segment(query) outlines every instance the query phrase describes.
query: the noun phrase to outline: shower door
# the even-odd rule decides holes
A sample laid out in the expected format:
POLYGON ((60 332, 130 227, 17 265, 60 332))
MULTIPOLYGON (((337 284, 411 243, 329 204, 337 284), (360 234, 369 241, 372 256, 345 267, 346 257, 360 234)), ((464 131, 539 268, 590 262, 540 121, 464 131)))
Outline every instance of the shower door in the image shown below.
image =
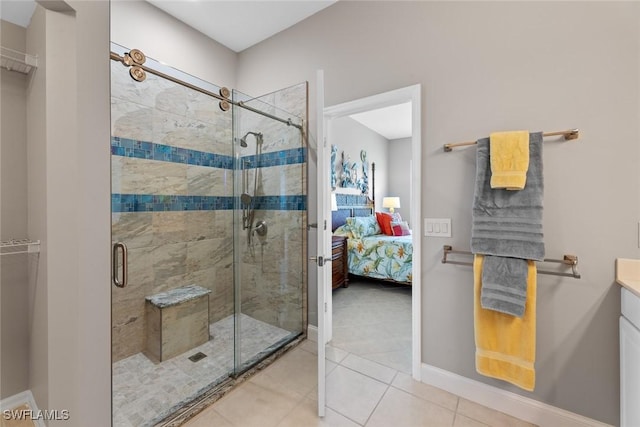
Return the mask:
MULTIPOLYGON (((116 61, 111 61, 112 136, 111 141, 112 183, 112 236, 117 277, 120 284, 126 279, 122 266, 126 262, 128 280, 124 287, 112 286, 112 326, 113 426, 147 426, 162 421, 205 392, 228 380, 233 373, 234 278, 233 263, 233 183, 232 112, 220 110, 217 99, 150 73, 140 82, 131 79, 128 69, 116 61)), ((216 93, 221 89, 146 58, 146 65, 216 93)), ((112 44, 112 51, 123 52, 129 51, 112 44)))
POLYGON ((246 108, 234 104, 233 110, 235 177, 234 208, 235 322, 235 373, 239 373, 301 334, 306 326, 306 229, 306 150, 301 129, 307 108, 307 87, 306 82, 256 99, 233 90, 233 101, 245 103, 246 108))
MULTIPOLYGON (((141 82, 131 78, 140 76, 115 60, 111 62, 111 138, 113 275, 112 298, 112 425, 119 427, 156 425, 181 414, 199 399, 209 398, 237 375, 301 334, 306 326, 306 232, 306 151, 299 126, 306 113, 306 83, 255 100, 235 92, 233 98, 246 103, 246 108, 235 106, 227 112, 213 95, 225 90, 148 58, 144 65, 172 78, 164 78, 148 72, 141 82), (171 80, 185 81, 210 95, 171 80)), ((130 50, 112 43, 111 50, 121 57, 130 50)))

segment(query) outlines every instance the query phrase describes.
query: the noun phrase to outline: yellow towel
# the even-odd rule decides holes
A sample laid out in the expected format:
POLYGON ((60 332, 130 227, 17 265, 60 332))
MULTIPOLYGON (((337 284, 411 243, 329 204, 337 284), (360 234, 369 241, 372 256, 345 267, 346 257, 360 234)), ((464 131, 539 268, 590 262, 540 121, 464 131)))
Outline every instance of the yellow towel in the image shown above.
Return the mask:
POLYGON ((535 371, 534 367, 536 346, 536 267, 534 261, 528 261, 527 296, 524 315, 520 318, 499 312, 482 308, 480 301, 483 255, 474 255, 474 320, 476 351, 476 371, 483 375, 507 381, 525 390, 533 391, 535 386, 535 371))
POLYGON ((519 190, 524 189, 526 182, 526 176, 529 165, 529 131, 514 131, 512 132, 496 132, 490 134, 490 159, 492 175, 491 178, 491 188, 496 189, 519 190))

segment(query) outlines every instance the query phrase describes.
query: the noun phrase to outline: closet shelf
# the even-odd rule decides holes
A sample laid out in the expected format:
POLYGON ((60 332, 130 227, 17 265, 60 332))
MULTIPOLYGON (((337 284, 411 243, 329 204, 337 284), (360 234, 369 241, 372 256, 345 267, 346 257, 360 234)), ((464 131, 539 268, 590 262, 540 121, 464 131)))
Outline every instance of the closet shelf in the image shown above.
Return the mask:
POLYGON ((35 56, 24 53, 0 46, 0 67, 11 71, 15 71, 20 73, 27 74, 34 68, 37 68, 37 57, 35 56))
POLYGON ((28 253, 40 253, 40 241, 35 239, 35 241, 28 239, 11 239, 6 241, 0 241, 0 255, 8 255, 28 253))

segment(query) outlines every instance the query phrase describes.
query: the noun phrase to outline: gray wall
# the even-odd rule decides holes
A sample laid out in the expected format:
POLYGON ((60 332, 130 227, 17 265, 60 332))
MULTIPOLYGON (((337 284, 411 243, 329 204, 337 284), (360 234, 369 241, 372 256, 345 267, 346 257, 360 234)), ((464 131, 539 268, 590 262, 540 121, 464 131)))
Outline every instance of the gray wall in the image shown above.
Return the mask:
POLYGON ((410 216, 412 202, 411 197, 411 167, 420 167, 419 162, 412 159, 412 155, 411 138, 405 138, 401 139, 389 140, 388 174, 389 172, 389 195, 400 197, 401 204, 401 208, 395 210, 401 213, 403 220, 407 221, 411 227, 410 216))
POLYGON ((39 66, 30 83, 27 93, 28 230, 31 237, 42 241, 37 271, 37 281, 29 285, 30 317, 30 336, 29 385, 40 408, 69 409, 69 421, 50 421, 49 426, 110 425, 110 264, 104 260, 110 260, 109 85, 109 2, 70 1, 66 2, 44 2, 44 6, 56 8, 56 12, 38 6, 27 30, 27 51, 39 56, 39 66))
MULTIPOLYGON (((410 217, 411 201, 410 193, 411 179, 410 168, 412 164, 411 138, 389 140, 349 117, 342 117, 332 120, 328 130, 330 143, 338 145, 338 155, 336 160, 338 179, 340 183, 340 177, 343 152, 361 165, 360 156, 360 149, 366 149, 369 163, 376 163, 376 175, 375 191, 376 211, 387 211, 382 206, 383 197, 392 196, 400 197, 402 207, 395 210, 402 215, 403 219, 409 221, 410 217)), ((351 189, 346 190, 339 185, 335 193, 358 193, 358 191, 351 189)))
MULTIPOLYGON (((504 384, 476 375, 473 365, 471 274, 467 268, 439 264, 441 246, 445 241, 461 248, 468 245, 474 162, 473 148, 444 154, 441 144, 477 138, 495 130, 524 128, 546 130, 581 127, 583 137, 575 143, 545 143, 545 230, 549 257, 572 251, 580 256, 582 280, 541 277, 538 298, 538 387, 531 397, 606 422, 618 424, 618 288, 613 282, 615 257, 639 257, 636 226, 640 210, 638 167, 638 5, 634 3, 576 2, 551 3, 463 2, 341 2, 239 55, 237 85, 249 93, 264 93, 304 80, 310 80, 311 119, 314 114, 316 69, 325 69, 327 106, 417 83, 423 84, 423 179, 422 216, 452 216, 455 231, 453 239, 423 239, 422 275, 423 285, 423 362, 510 390, 504 384)), ((49 226, 80 231, 71 250, 62 241, 51 247, 77 255, 79 261, 63 276, 57 273, 49 280, 62 288, 61 296, 78 295, 69 301, 53 299, 48 306, 56 320, 49 325, 49 351, 51 408, 71 408, 77 415, 63 425, 90 425, 109 420, 109 265, 109 200, 108 3, 69 1, 76 10, 76 45, 66 51, 64 69, 76 69, 77 125, 71 132, 82 142, 71 147, 83 179, 61 184, 75 197, 70 204, 77 209, 65 222, 55 216, 49 226), (82 53, 84 60, 69 64, 68 58, 82 53), (68 343, 66 331, 71 331, 77 337, 68 343)), ((315 198, 310 194, 309 211, 315 210, 315 198)), ((312 151, 309 178, 315 177, 312 151)))
MULTIPOLYGON (((615 257, 638 257, 637 226, 640 209, 638 106, 638 3, 605 2, 340 2, 239 55, 237 86, 250 93, 264 93, 294 81, 309 80, 313 89, 317 69, 324 69, 326 106, 418 83, 423 85, 422 112, 423 156, 418 161, 423 173, 421 207, 422 217, 452 217, 454 234, 452 239, 422 238, 422 324, 422 362, 605 422, 617 424, 619 419, 618 340, 619 290, 613 279, 615 257), (578 142, 545 142, 545 236, 548 258, 572 252, 580 257, 581 280, 540 275, 538 296, 537 389, 531 394, 476 374, 474 366, 472 279, 470 268, 440 264, 442 244, 467 249, 469 245, 475 152, 473 148, 444 153, 441 144, 479 138, 494 130, 524 129, 551 131, 580 126, 582 135, 578 142)), ((315 188, 314 151, 310 155, 310 194, 315 188)), ((310 106, 315 107, 315 94, 312 90, 310 106)))
POLYGON ((371 190, 371 163, 375 163, 376 167, 375 180, 375 193, 376 209, 381 210, 383 196, 388 196, 388 140, 382 136, 349 117, 343 117, 332 120, 328 139, 331 144, 337 144, 338 148, 336 167, 338 182, 336 193, 360 194, 359 189, 341 187, 342 159, 342 154, 352 162, 358 162, 358 177, 362 177, 362 162, 359 155, 362 149, 366 150, 369 164, 369 186, 371 190))
MULTIPOLYGON (((27 195, 26 126, 26 92, 28 77, 23 74, 2 69, 0 73, 1 96, 0 119, 2 123, 0 139, 0 196, 0 240, 27 238, 27 195)), ((28 304, 27 293, 29 260, 34 257, 23 255, 11 255, 0 258, 0 323, 1 327, 0 360, 0 399, 10 396, 28 389, 28 304)), ((0 25, 2 46, 23 52, 26 50, 26 29, 2 20, 0 25)))
MULTIPOLYGON (((190 27, 147 2, 142 0, 110 1, 111 41, 130 49, 139 48, 146 56, 163 62, 221 87, 236 88, 236 70, 237 54, 231 50, 190 27)), ((220 18, 214 17, 211 24, 215 26, 215 20, 220 18)))

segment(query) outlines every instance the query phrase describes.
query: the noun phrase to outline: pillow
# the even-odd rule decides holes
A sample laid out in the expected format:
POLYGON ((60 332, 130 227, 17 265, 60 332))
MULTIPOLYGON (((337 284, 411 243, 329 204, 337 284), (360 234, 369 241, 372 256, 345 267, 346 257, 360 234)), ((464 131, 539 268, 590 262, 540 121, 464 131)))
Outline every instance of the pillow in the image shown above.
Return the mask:
POLYGON ((346 219, 346 224, 349 228, 352 233, 354 238, 361 238, 373 235, 380 234, 381 230, 379 225, 375 216, 374 215, 366 217, 350 217, 346 219))
POLYGON ((403 221, 402 220, 401 214, 399 212, 396 212, 388 214, 391 215, 392 219, 392 221, 399 222, 403 221))
POLYGON ((344 236, 348 238, 353 238, 353 235, 349 228, 346 224, 340 226, 334 230, 333 235, 338 236, 344 236))
POLYGON ((376 212, 376 218, 383 234, 392 236, 393 234, 391 227, 392 218, 393 218, 390 214, 381 212, 376 212))
POLYGON ((391 221, 391 226, 393 233, 394 236, 400 236, 411 235, 411 230, 410 230, 407 222, 406 221, 402 221, 398 222, 394 221, 392 223, 391 221))

